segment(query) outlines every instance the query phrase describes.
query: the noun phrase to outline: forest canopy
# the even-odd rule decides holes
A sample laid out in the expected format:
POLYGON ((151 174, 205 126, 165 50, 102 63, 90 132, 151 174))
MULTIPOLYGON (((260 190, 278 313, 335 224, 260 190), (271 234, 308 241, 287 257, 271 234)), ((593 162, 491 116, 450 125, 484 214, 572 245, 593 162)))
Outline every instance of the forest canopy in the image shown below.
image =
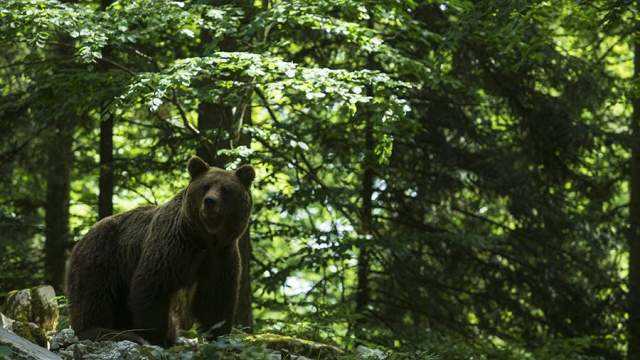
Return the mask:
POLYGON ((241 247, 244 268, 237 327, 258 332, 268 330, 334 343, 347 348, 363 344, 403 352, 426 351, 447 358, 467 358, 474 354, 494 358, 636 358, 640 356, 640 80, 639 3, 628 1, 401 1, 321 0, 313 1, 7 0, 0 2, 0 202, 0 297, 11 290, 49 283, 62 295, 65 263, 72 248, 97 220, 142 205, 160 205, 188 184, 187 161, 194 153, 217 167, 231 169, 251 163, 257 174, 253 187, 253 216, 241 247))

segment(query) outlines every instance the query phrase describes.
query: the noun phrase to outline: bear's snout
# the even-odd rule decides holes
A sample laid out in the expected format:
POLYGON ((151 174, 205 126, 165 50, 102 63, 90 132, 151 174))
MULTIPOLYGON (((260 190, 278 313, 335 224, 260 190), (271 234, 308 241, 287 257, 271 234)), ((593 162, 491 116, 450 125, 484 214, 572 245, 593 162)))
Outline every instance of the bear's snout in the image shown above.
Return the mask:
POLYGON ((203 200, 203 209, 206 215, 208 216, 216 214, 219 212, 219 201, 218 197, 210 195, 206 196, 203 200))
POLYGON ((215 197, 209 196, 204 199, 204 205, 209 208, 213 207, 217 204, 217 200, 215 197))

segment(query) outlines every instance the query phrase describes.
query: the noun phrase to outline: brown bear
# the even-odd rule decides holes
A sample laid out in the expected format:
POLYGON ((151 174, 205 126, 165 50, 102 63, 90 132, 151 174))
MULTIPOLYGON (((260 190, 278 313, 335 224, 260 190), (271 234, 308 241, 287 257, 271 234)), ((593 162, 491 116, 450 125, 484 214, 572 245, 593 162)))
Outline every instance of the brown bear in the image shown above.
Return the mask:
POLYGON ((249 187, 255 176, 253 167, 245 165, 232 172, 210 166, 201 158, 194 156, 188 161, 188 169, 191 179, 187 187, 164 205, 143 207, 105 218, 95 224, 72 251, 67 278, 67 292, 70 303, 70 315, 71 325, 80 338, 95 339, 99 338, 124 339, 163 345, 173 344, 175 337, 175 324, 170 313, 172 302, 178 293, 188 293, 190 315, 205 329, 211 329, 210 335, 214 337, 230 332, 238 297, 239 277, 241 271, 238 246, 238 240, 246 230, 252 205, 249 187))

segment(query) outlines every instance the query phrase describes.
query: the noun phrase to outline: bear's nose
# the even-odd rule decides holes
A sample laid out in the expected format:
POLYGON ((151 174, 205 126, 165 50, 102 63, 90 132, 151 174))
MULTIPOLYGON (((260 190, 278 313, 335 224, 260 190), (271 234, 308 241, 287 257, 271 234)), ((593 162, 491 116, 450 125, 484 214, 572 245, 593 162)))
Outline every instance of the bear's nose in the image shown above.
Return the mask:
POLYGON ((204 203, 206 207, 212 207, 216 205, 217 201, 217 199, 213 197, 209 196, 204 198, 204 203))

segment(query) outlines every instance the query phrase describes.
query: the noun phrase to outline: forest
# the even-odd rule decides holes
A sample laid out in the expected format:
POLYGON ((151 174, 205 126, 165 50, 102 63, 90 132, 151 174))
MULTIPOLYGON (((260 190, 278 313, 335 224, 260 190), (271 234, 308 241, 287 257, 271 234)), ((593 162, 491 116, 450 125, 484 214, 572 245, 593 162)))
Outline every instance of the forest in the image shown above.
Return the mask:
MULTIPOLYGON (((72 249, 98 220, 145 205, 163 205, 189 184, 188 160, 195 154, 212 166, 232 170, 249 163, 256 172, 251 191, 253 206, 248 228, 237 241, 242 266, 233 334, 278 334, 343 349, 345 360, 358 349, 370 349, 380 359, 640 359, 640 2, 627 0, 491 0, 237 0, 2 0, 0 10, 0 306, 16 290, 51 284, 61 316, 57 331, 68 326, 65 275, 72 249)), ((264 359, 258 349, 235 350, 237 358, 264 359)), ((0 357, 11 351, 0 345, 0 357)))

